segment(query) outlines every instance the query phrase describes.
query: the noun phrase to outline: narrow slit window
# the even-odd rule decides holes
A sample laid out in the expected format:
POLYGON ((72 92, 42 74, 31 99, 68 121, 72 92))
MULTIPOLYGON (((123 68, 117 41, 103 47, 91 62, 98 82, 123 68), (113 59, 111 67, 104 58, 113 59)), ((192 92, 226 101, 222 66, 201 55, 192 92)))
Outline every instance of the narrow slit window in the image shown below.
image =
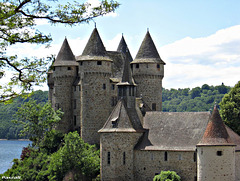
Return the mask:
POLYGON ((76 126, 77 118, 75 114, 74 117, 74 126, 76 126))
POLYGON ((152 111, 156 111, 156 103, 152 103, 152 111))
POLYGON ((74 99, 74 104, 73 102, 74 106, 73 104, 74 109, 76 109, 76 99, 74 99))
POLYGON ((168 161, 168 153, 166 152, 164 152, 164 161, 168 161))
POLYGON ((107 162, 109 166, 110 164, 110 152, 108 152, 107 157, 107 162))
POLYGON ((127 164, 126 163, 126 154, 127 153, 123 152, 123 165, 127 164))
POLYGON ((197 156, 196 152, 194 152, 193 159, 194 162, 196 162, 197 156))

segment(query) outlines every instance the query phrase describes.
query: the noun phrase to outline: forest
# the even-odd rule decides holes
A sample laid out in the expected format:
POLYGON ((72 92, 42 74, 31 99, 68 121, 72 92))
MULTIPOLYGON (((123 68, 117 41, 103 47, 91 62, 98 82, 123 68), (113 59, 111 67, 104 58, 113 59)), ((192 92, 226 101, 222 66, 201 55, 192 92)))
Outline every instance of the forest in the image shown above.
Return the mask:
MULTIPOLYGON (((176 89, 167 89, 163 88, 162 96, 163 104, 163 112, 194 112, 207 111, 211 111, 215 103, 220 103, 224 95, 230 91, 231 87, 223 85, 214 86, 210 86, 205 84, 200 87, 196 87, 191 89, 190 88, 176 89)), ((30 97, 26 99, 21 97, 15 98, 11 104, 7 104, 1 103, 0 106, 0 139, 21 139, 26 137, 19 136, 20 132, 23 128, 21 124, 17 124, 12 122, 15 118, 15 114, 20 106, 25 102, 27 102, 31 99, 36 100, 36 103, 46 103, 48 99, 48 92, 39 90, 34 92, 30 97)))

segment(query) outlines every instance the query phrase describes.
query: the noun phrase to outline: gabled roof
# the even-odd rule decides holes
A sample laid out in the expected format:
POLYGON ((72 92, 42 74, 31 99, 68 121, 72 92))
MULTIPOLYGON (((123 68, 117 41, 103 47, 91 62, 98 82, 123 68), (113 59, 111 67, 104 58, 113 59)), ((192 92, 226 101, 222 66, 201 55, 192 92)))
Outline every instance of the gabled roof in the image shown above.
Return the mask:
POLYGON ((137 115, 137 113, 135 109, 131 109, 131 111, 128 110, 125 105, 123 100, 121 99, 120 99, 106 122, 103 127, 103 128, 98 131, 99 132, 101 133, 106 132, 142 132, 144 131, 142 127, 141 123, 137 115))
POLYGON ((148 30, 143 41, 137 54, 135 59, 130 63, 156 63, 165 64, 162 59, 161 59, 154 43, 149 32, 148 30))
POLYGON ((203 135, 207 125, 209 119, 210 113, 208 112, 160 112, 155 111, 151 112, 146 112, 143 124, 143 128, 147 130, 139 142, 134 149, 143 150, 162 150, 183 151, 195 151, 196 145, 199 141, 203 135))
POLYGON ((234 144, 230 138, 230 137, 224 124, 221 118, 218 110, 216 104, 210 118, 210 120, 208 124, 204 134, 201 140, 198 145, 198 146, 211 145, 234 145, 234 144))
POLYGON ((105 56, 106 52, 105 48, 98 32, 97 28, 94 28, 93 32, 92 33, 84 50, 82 54, 82 56, 105 56))
POLYGON ((67 38, 65 38, 62 45, 60 50, 57 56, 53 65, 54 66, 72 66, 72 65, 76 66, 79 64, 76 61, 75 56, 74 56, 72 51, 67 40, 67 38))
POLYGON ((124 53, 125 54, 129 54, 127 55, 130 62, 134 61, 133 60, 133 59, 127 45, 125 40, 123 36, 122 37, 118 46, 117 51, 120 52, 124 53))

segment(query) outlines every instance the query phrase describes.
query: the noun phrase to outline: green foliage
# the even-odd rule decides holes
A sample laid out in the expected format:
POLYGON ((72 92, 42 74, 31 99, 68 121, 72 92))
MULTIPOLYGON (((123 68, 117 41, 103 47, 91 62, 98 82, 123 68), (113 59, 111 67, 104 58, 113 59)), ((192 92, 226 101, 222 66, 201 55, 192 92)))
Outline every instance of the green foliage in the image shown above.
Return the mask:
POLYGON ((215 102, 219 103, 222 99, 225 93, 229 91, 230 87, 223 84, 219 86, 210 86, 206 84, 205 84, 200 88, 201 87, 196 87, 190 90, 189 88, 181 89, 172 89, 168 90, 163 88, 162 96, 163 98, 163 111, 168 112, 183 112, 187 111, 189 112, 204 111, 208 111, 213 108, 215 102))
POLYGON ((220 113, 223 119, 226 124, 227 125, 237 133, 240 135, 240 80, 230 91, 229 93, 224 96, 220 104, 220 113))
POLYGON ((16 124, 11 121, 12 120, 14 119, 14 116, 20 106, 24 103, 29 101, 29 99, 33 99, 36 100, 36 103, 46 103, 48 100, 48 92, 46 91, 40 91, 40 90, 32 93, 31 96, 26 99, 19 97, 15 98, 11 104, 8 104, 0 103, 0 139, 14 139, 27 138, 27 136, 21 136, 19 135, 21 130, 23 129, 23 125, 19 124, 16 124))
POLYGON ((14 122, 18 124, 22 124, 24 129, 20 131, 23 136, 28 135, 29 135, 29 139, 31 140, 33 145, 39 146, 40 142, 43 140, 45 135, 53 129, 56 124, 60 121, 63 114, 60 110, 54 111, 50 104, 49 103, 43 104, 41 103, 37 104, 35 100, 28 100, 30 101, 24 103, 18 110, 16 113, 16 119, 14 122))
POLYGON ((90 21, 96 17, 104 15, 114 11, 119 5, 119 3, 112 1, 109 2, 106 0, 101 1, 98 7, 93 7, 88 3, 79 3, 77 0, 72 3, 59 4, 57 0, 26 0, 22 1, 6 0, 0 0, 0 30, 1 34, 0 39, 0 79, 4 76, 8 75, 10 79, 7 85, 0 83, 0 93, 1 91, 0 101, 5 101, 10 100, 20 94, 31 91, 33 86, 38 85, 46 80, 46 73, 48 70, 49 65, 52 61, 54 56, 43 58, 29 57, 23 58, 16 55, 11 55, 7 54, 7 51, 10 46, 21 43, 40 44, 46 44, 47 47, 52 40, 51 36, 45 34, 37 29, 37 20, 46 20, 51 24, 62 24, 71 26, 90 21), (10 70, 13 74, 7 74, 10 70))
POLYGON ((43 145, 39 148, 28 147, 24 149, 22 155, 26 154, 22 160, 15 159, 12 168, 8 169, 4 174, 0 175, 0 177, 5 176, 11 177, 16 176, 20 176, 25 181, 40 181, 47 180, 56 181, 60 181, 70 172, 74 173, 74 180, 82 180, 83 175, 84 176, 89 179, 96 178, 100 171, 100 164, 99 151, 95 147, 90 145, 86 143, 82 140, 77 132, 69 133, 65 135, 63 140, 62 135, 55 131, 54 131, 39 145, 43 145), (54 145, 55 140, 62 140, 56 144, 58 144, 58 149, 53 153, 51 147, 48 151, 49 145, 54 145))
POLYGON ((179 175, 177 175, 177 173, 173 171, 160 171, 162 172, 158 175, 156 175, 153 179, 153 181, 181 181, 181 179, 179 175))
POLYGON ((49 165, 49 174, 50 172, 49 180, 53 180, 58 177, 58 180, 62 180, 64 175, 69 171, 73 171, 76 170, 81 173, 76 174, 76 180, 80 180, 79 179, 82 175, 87 177, 88 178, 94 178, 99 174, 100 164, 99 151, 96 151, 96 147, 90 145, 86 143, 82 140, 77 132, 72 132, 74 133, 70 133, 64 137, 64 146, 60 148, 57 152, 52 155, 51 161, 49 165))

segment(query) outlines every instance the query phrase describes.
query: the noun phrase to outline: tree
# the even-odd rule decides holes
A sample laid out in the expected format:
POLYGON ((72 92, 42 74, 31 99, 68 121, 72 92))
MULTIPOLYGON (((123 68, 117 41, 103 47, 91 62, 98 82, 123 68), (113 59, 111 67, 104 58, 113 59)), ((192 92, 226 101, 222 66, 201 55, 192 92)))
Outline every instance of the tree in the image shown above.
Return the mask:
POLYGON ((223 119, 226 124, 227 125, 237 133, 240 135, 240 80, 230 91, 227 95, 226 93, 225 95, 220 103, 220 113, 223 119))
POLYGON ((177 173, 173 171, 161 171, 161 172, 160 174, 155 176, 153 180, 154 181, 181 181, 181 179, 179 175, 177 175, 177 173))
POLYGON ((37 104, 35 100, 29 100, 29 102, 25 102, 18 110, 16 114, 16 120, 13 122, 24 125, 23 126, 23 130, 21 132, 22 135, 29 135, 29 139, 34 143, 31 144, 38 146, 43 139, 46 134, 49 134, 56 124, 60 121, 63 114, 60 110, 54 111, 50 104, 48 103, 44 104, 44 105, 41 103, 37 104))
POLYGON ((48 70, 48 63, 52 61, 54 57, 47 57, 39 59, 35 58, 20 58, 16 55, 11 55, 7 54, 8 47, 19 43, 44 44, 49 45, 52 39, 50 35, 47 35, 37 29, 37 20, 43 19, 44 20, 48 20, 50 24, 62 24, 70 26, 78 25, 78 24, 86 22, 87 23, 96 17, 101 16, 114 11, 119 5, 119 3, 112 1, 109 2, 106 0, 101 1, 100 5, 96 7, 91 7, 91 4, 87 3, 80 3, 76 1, 72 3, 58 4, 58 0, 0 0, 0 79, 7 75, 7 76, 11 77, 7 85, 0 84, 0 101, 10 100, 15 97, 26 92, 31 91, 34 85, 38 85, 46 80, 46 73, 48 70), (6 75, 8 71, 10 74, 6 75))

